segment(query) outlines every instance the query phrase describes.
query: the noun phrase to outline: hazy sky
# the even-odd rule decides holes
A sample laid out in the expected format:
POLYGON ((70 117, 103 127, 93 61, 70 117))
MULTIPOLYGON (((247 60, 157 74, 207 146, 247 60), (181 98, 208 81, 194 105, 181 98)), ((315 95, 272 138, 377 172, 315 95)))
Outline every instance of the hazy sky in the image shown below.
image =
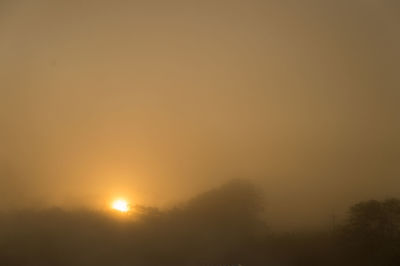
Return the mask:
POLYGON ((400 195, 400 2, 396 0, 296 1, 237 0, 209 1, 107 1, 1 0, 0 8, 0 206, 21 206, 41 204, 82 204, 99 207, 111 197, 124 196, 142 204, 167 206, 236 177, 254 179, 266 192, 267 210, 276 222, 294 223, 314 216, 325 217, 359 200, 400 195))

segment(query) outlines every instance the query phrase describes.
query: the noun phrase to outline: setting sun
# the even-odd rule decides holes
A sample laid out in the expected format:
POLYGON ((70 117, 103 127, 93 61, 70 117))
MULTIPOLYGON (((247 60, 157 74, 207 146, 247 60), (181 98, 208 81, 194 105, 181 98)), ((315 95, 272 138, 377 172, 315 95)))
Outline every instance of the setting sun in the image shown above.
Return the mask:
POLYGON ((128 212, 130 208, 129 205, 129 204, 126 200, 122 199, 118 199, 113 202, 111 208, 112 206, 112 209, 122 212, 128 212))

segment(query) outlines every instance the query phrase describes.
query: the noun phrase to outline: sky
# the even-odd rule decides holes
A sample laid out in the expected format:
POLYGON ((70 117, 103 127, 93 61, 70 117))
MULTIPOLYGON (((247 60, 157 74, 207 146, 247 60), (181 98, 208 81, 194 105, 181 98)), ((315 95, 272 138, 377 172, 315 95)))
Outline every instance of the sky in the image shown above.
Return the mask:
POLYGON ((309 224, 316 217, 324 219, 360 200, 400 196, 400 3, 394 0, 306 1, 249 0, 189 1, 104 1, 1 0, 0 9, 0 208, 17 208, 33 206, 86 206, 100 208, 111 198, 123 196, 136 203, 166 208, 234 178, 251 179, 265 192, 267 215, 275 226, 309 224))

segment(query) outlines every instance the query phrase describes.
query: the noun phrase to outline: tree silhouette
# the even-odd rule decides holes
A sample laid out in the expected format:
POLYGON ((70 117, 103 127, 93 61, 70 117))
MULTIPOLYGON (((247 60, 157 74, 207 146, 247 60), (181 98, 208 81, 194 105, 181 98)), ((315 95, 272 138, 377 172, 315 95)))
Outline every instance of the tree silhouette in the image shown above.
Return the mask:
POLYGON ((364 261, 365 265, 400 265, 400 200, 396 199, 390 199, 383 201, 379 201, 373 200, 359 203, 351 207, 348 222, 345 228, 345 233, 347 244, 354 256, 358 259, 364 261))

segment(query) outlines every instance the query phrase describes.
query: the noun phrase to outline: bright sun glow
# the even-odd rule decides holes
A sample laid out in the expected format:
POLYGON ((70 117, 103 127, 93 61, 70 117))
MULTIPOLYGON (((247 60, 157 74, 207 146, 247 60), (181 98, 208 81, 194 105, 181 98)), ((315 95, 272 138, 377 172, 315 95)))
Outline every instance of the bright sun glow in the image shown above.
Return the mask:
POLYGON ((119 200, 115 200, 112 204, 112 209, 122 212, 128 212, 130 208, 128 202, 126 200, 122 199, 117 199, 119 200))

